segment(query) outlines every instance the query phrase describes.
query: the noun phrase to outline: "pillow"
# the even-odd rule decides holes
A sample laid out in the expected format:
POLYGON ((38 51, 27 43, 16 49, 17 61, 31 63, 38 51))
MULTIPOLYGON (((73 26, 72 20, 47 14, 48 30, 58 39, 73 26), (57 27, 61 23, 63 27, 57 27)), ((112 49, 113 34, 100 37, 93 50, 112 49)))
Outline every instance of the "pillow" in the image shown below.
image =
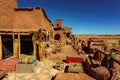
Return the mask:
POLYGON ((18 59, 18 63, 23 64, 31 64, 35 62, 36 61, 36 57, 34 56, 26 56, 22 58, 20 58, 18 59))
POLYGON ((26 56, 22 58, 22 64, 28 64, 29 62, 29 58, 30 60, 31 56, 26 56))
POLYGON ((110 72, 106 67, 100 66, 98 67, 93 69, 93 75, 92 76, 96 78, 98 80, 106 80, 110 78, 110 72))
POLYGON ((36 61, 36 57, 34 56, 32 56, 29 60, 29 64, 31 64, 35 62, 36 61))

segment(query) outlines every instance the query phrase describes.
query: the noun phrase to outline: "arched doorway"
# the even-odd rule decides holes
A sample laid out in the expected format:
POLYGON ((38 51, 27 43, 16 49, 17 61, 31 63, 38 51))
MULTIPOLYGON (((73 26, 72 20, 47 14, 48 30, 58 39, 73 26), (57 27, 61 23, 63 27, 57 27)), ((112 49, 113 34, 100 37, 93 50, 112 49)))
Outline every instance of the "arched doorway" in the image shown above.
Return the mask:
POLYGON ((56 40, 60 40, 61 36, 60 38, 60 34, 55 34, 54 39, 56 40))

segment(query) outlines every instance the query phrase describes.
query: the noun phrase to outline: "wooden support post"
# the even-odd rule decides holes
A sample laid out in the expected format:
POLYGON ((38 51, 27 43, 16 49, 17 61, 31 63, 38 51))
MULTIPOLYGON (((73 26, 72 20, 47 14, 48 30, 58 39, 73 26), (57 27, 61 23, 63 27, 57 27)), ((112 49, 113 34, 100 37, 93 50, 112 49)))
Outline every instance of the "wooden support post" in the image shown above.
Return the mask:
POLYGON ((14 44, 13 42, 14 50, 14 57, 17 58, 19 57, 19 53, 18 55, 19 51, 19 46, 18 39, 15 39, 13 40, 14 44))
POLYGON ((14 39, 15 41, 14 33, 12 33, 13 43, 13 56, 15 56, 14 51, 14 39))
POLYGON ((0 60, 2 60, 2 39, 0 34, 0 60))
POLYGON ((21 52, 21 48, 20 45, 21 47, 20 38, 20 34, 18 34, 18 40, 19 52, 19 58, 20 56, 21 52))
POLYGON ((40 41, 38 45, 38 50, 39 58, 40 62, 42 59, 41 52, 42 50, 40 41))
POLYGON ((36 56, 37 52, 35 51, 37 50, 36 47, 35 38, 36 37, 32 36, 33 46, 33 56, 37 57, 36 56))
POLYGON ((19 42, 18 38, 16 39, 14 35, 14 33, 12 34, 13 38, 13 55, 15 58, 19 58, 19 42))
POLYGON ((39 42, 38 50, 39 52, 38 51, 39 57, 40 62, 43 58, 43 52, 42 54, 43 51, 42 46, 42 42, 39 42))

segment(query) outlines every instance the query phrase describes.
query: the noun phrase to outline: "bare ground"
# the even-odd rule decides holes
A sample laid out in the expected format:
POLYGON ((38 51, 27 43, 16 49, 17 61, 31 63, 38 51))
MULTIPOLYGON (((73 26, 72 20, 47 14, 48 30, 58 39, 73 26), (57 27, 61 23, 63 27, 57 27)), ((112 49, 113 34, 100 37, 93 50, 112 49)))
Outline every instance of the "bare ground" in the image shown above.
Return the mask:
POLYGON ((62 47, 60 52, 59 52, 55 54, 50 54, 52 55, 47 58, 51 60, 54 61, 61 62, 66 59, 66 56, 71 55, 77 55, 77 51, 74 49, 73 49, 72 45, 67 45, 63 47, 62 47))

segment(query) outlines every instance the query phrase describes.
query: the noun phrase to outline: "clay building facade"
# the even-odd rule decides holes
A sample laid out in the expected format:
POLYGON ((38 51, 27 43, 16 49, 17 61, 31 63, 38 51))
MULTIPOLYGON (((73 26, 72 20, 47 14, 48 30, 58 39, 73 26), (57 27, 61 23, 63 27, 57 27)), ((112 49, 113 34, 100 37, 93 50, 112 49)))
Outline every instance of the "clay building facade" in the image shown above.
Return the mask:
POLYGON ((69 38, 72 32, 72 28, 64 27, 63 28, 62 21, 64 20, 60 19, 57 19, 55 23, 54 32, 54 39, 60 42, 61 43, 65 44, 67 39, 68 38, 69 38))
MULTIPOLYGON (((0 27, 0 53, 1 51, 0 59, 8 58, 8 57, 12 56, 16 57, 20 57, 20 54, 23 54, 32 55, 32 54, 36 56, 37 52, 37 45, 39 45, 39 41, 42 39, 42 41, 46 41, 45 38, 46 37, 48 36, 50 32, 53 32, 53 25, 47 17, 45 11, 41 8, 38 7, 34 8, 17 8, 17 4, 16 0, 9 0, 9 2, 5 0, 3 2, 2 0, 0 4, 2 8, 1 12, 3 12, 0 15, 1 15, 0 27), (9 10, 8 12, 6 11, 5 13, 5 10, 9 10), (8 3, 10 2, 11 4, 8 3), (42 37, 41 39, 39 38, 42 37), (8 5, 5 5, 6 4, 8 5)), ((53 37, 49 37, 50 40, 53 37)))
POLYGON ((58 20, 57 25, 56 23, 55 27, 48 18, 45 12, 42 8, 38 7, 34 8, 17 8, 17 4, 16 0, 4 0, 0 1, 0 36, 0 60, 6 58, 7 58, 11 56, 20 57, 20 54, 24 54, 31 55, 31 54, 36 56, 38 54, 43 53, 39 50, 41 50, 41 46, 42 42, 45 43, 49 43, 54 41, 55 37, 59 35, 59 37, 61 38, 60 41, 61 43, 63 39, 64 43, 66 39, 66 36, 64 32, 64 29, 62 29, 62 22, 58 20), (55 28, 56 25, 61 29, 57 31, 56 32, 55 28))

